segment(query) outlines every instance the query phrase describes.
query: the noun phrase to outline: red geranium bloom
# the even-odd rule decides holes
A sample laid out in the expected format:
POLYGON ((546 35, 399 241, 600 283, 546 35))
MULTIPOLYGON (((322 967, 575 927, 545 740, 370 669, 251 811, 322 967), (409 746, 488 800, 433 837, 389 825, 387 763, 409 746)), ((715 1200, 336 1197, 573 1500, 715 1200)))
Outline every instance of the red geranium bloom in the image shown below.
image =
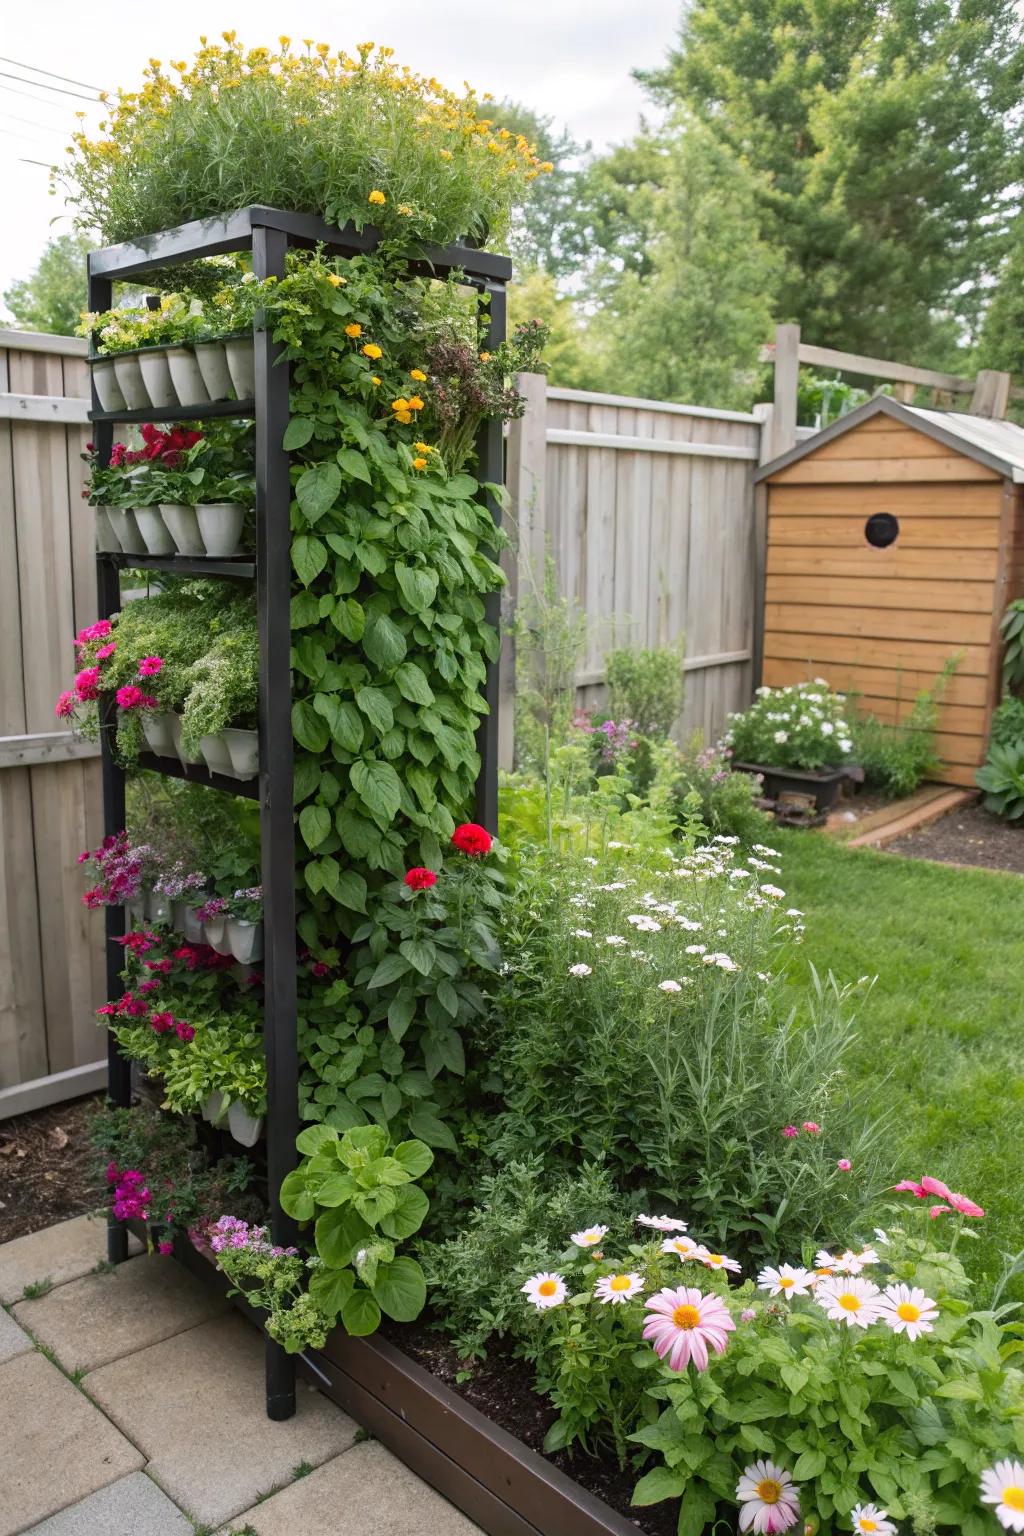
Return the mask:
POLYGON ((404 877, 404 883, 411 891, 420 891, 428 889, 436 885, 438 876, 433 871, 424 867, 414 867, 407 871, 404 877))
POLYGON ((492 846, 492 838, 485 828, 475 823, 465 823, 456 828, 452 836, 452 843, 460 851, 472 856, 481 856, 487 854, 492 846))

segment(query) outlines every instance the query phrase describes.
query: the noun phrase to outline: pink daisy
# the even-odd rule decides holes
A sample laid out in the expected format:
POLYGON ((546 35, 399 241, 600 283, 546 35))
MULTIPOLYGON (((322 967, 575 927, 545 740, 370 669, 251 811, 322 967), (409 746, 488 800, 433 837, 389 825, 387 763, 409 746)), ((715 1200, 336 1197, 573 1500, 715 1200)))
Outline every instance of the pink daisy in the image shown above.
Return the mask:
POLYGON ((713 1293, 702 1294, 697 1287, 663 1288, 646 1303, 646 1321, 642 1336, 652 1343, 658 1358, 666 1359, 671 1370, 683 1370, 691 1361, 699 1372, 705 1370, 709 1362, 708 1345, 719 1355, 725 1351, 728 1333, 734 1330, 736 1325, 722 1299, 713 1293))

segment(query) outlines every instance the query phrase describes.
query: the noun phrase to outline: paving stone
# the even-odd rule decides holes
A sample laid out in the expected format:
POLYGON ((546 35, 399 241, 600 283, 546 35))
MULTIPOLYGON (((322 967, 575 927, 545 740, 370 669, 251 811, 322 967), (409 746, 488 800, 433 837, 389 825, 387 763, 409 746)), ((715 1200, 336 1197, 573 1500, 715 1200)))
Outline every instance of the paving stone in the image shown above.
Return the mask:
POLYGON ((339 1536, 339 1512, 344 1512, 344 1536, 479 1536, 479 1528, 378 1443, 364 1442, 232 1520, 217 1536, 228 1536, 249 1526, 260 1536, 339 1536))
POLYGON ((0 1309, 0 1364, 32 1349, 33 1342, 6 1311, 0 1309))
MULTIPOLYGON (((21 1299, 26 1286, 49 1279, 55 1287, 87 1274, 106 1258, 106 1218, 86 1215, 66 1221, 0 1246, 0 1302, 11 1303, 21 1299)), ((129 1252, 141 1252, 141 1245, 133 1238, 129 1238, 129 1252)))
POLYGON ((148 1347, 224 1313, 231 1304, 171 1259, 156 1254, 139 1256, 107 1272, 89 1275, 59 1287, 42 1298, 19 1303, 13 1308, 16 1319, 69 1370, 91 1369, 148 1347))
POLYGON ((141 1472, 136 1472, 102 1489, 32 1528, 24 1536, 192 1536, 193 1525, 150 1478, 141 1472))
POLYGON ((0 1491, 0 1536, 14 1536, 94 1491, 142 1467, 144 1457, 60 1371, 35 1350, 0 1365, 0 1491))
POLYGON ((265 1413, 264 1352, 262 1335, 235 1313, 212 1321, 89 1373, 82 1384, 104 1410, 147 1455, 149 1475, 197 1522, 217 1526, 249 1508, 260 1494, 289 1481, 296 1465, 305 1462, 315 1467, 351 1446, 356 1432, 355 1423, 307 1383, 299 1380, 297 1416, 285 1422, 270 1422, 265 1413))

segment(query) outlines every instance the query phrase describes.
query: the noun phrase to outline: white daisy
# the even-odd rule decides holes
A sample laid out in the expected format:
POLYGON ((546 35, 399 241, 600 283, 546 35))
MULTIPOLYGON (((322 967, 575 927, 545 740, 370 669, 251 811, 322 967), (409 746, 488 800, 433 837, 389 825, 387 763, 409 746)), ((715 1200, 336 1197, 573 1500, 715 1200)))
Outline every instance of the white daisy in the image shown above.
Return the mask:
POLYGON ((885 1288, 880 1306, 882 1320, 896 1333, 905 1332, 909 1340, 914 1341, 921 1333, 933 1331, 933 1321, 939 1314, 935 1302, 919 1287, 910 1287, 905 1284, 893 1284, 885 1288))
POLYGON ((678 993, 682 991, 680 983, 674 980, 669 979, 659 983, 659 990, 668 993, 678 993))
POLYGON ((656 1230, 664 1232, 686 1232, 689 1226, 685 1221, 665 1215, 653 1216, 641 1213, 636 1218, 637 1224, 656 1230))
POLYGON ((758 1288, 768 1291, 772 1295, 784 1295, 788 1297, 809 1295, 813 1282, 812 1274, 805 1268, 782 1264, 776 1268, 766 1266, 758 1276, 758 1288))
POLYGON ((818 1251, 815 1257, 815 1264, 818 1269, 833 1272, 838 1268, 839 1260, 836 1256, 831 1254, 828 1250, 823 1249, 818 1251))
POLYGON ((706 1250, 689 1236, 676 1236, 665 1240, 661 1245, 660 1251, 665 1254, 676 1254, 682 1261, 701 1260, 706 1250))
POLYGON ((887 1519, 887 1511, 878 1509, 874 1504, 858 1505, 851 1511, 852 1530, 856 1533, 862 1533, 862 1536, 896 1536, 897 1528, 895 1524, 887 1519))
POLYGON ((778 1533, 790 1530, 799 1518, 799 1491, 793 1484, 790 1475, 765 1458, 746 1467, 736 1487, 736 1498, 740 1505, 739 1532, 751 1530, 757 1533, 778 1533))
POLYGON ((568 974, 577 977, 584 977, 592 974, 592 968, 587 964, 580 962, 569 967, 568 974))
POLYGON ((551 1272, 541 1272, 527 1279, 521 1290, 538 1311, 560 1305, 565 1299, 567 1292, 565 1281, 561 1275, 551 1272))
POLYGON ((583 1248, 597 1246, 606 1234, 609 1228, 605 1225, 596 1225, 571 1234, 570 1240, 578 1247, 583 1248))
POLYGON ((702 1256, 702 1262, 711 1270, 740 1272, 741 1267, 739 1262, 721 1254, 713 1253, 706 1251, 702 1256))
POLYGON ((879 1288, 870 1281, 857 1277, 831 1279, 820 1282, 816 1287, 815 1298, 830 1319, 842 1322, 851 1327, 856 1326, 866 1328, 879 1319, 881 1313, 879 1288))
POLYGON ((633 1272, 604 1276, 596 1282, 594 1296, 604 1304, 623 1304, 644 1290, 644 1283, 641 1277, 633 1272))
POLYGON ((1018 1533, 1024 1531, 1024 1466, 1021 1462, 1005 1459, 996 1463, 994 1467, 984 1471, 981 1476, 981 1497, 983 1502, 993 1505, 996 1517, 1004 1528, 1018 1533))

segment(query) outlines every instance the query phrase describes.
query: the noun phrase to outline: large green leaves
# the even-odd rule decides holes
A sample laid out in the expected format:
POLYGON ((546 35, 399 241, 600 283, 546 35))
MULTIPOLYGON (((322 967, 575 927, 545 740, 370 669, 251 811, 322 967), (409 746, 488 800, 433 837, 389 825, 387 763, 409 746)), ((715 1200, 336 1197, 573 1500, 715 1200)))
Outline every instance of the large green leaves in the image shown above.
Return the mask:
POLYGON ((371 759, 360 759, 352 764, 350 772, 352 787, 378 824, 386 826, 394 819, 401 803, 401 785, 396 772, 390 764, 371 759))
POLYGON ((296 498, 302 513, 308 523, 315 523, 333 506, 341 489, 342 479, 341 473, 336 463, 326 461, 310 467, 299 477, 295 488, 296 498))

